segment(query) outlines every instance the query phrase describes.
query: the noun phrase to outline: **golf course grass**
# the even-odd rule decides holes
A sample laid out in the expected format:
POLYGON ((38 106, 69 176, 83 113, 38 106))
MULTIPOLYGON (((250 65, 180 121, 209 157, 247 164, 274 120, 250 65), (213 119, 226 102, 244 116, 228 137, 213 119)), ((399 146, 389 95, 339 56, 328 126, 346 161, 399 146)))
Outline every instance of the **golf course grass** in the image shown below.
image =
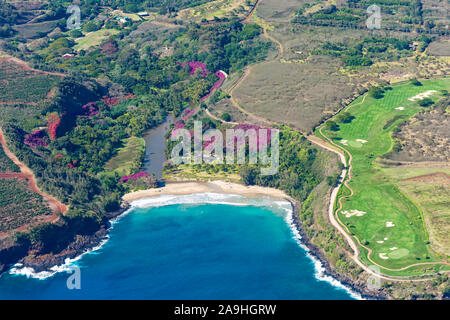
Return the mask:
MULTIPOLYGON (((368 265, 375 264, 381 267, 382 273, 401 276, 417 275, 426 272, 435 272, 443 268, 449 269, 448 265, 430 264, 442 261, 432 250, 422 212, 416 204, 402 192, 394 180, 385 174, 381 165, 375 160, 391 151, 394 145, 391 135, 399 123, 409 118, 422 109, 417 102, 407 99, 430 90, 436 90, 430 97, 435 102, 442 97, 441 89, 450 89, 450 79, 423 80, 421 87, 408 83, 403 83, 392 86, 392 90, 387 90, 380 100, 367 95, 359 97, 346 110, 355 117, 350 123, 338 123, 339 131, 327 130, 325 126, 315 131, 318 136, 330 138, 335 144, 348 151, 352 155, 350 180, 347 185, 354 191, 353 195, 342 199, 343 208, 335 215, 350 234, 354 235, 366 249, 361 246, 360 259, 368 265)), ((340 194, 348 196, 349 192, 344 189, 340 194)))

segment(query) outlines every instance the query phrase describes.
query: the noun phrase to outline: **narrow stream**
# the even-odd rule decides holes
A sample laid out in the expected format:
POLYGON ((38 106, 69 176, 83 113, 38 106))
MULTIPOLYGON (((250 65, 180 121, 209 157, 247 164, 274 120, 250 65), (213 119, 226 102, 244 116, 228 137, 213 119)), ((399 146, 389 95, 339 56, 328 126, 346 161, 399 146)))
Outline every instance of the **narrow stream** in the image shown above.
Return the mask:
POLYGON ((154 174, 157 180, 162 180, 163 166, 166 159, 164 152, 166 146, 165 141, 165 136, 173 122, 173 116, 169 115, 164 123, 155 128, 149 130, 144 134, 144 138, 146 145, 145 156, 143 164, 143 170, 151 174, 154 174))

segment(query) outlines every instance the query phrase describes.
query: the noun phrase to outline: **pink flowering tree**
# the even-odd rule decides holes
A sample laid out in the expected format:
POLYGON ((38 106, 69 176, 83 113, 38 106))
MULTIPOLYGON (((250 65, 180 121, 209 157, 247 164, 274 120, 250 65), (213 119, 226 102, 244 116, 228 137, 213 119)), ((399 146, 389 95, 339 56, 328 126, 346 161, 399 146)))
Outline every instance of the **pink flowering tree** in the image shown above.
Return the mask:
POLYGON ((39 146, 46 147, 48 146, 48 138, 44 130, 37 130, 25 136, 24 143, 26 145, 30 147, 35 148, 39 146))

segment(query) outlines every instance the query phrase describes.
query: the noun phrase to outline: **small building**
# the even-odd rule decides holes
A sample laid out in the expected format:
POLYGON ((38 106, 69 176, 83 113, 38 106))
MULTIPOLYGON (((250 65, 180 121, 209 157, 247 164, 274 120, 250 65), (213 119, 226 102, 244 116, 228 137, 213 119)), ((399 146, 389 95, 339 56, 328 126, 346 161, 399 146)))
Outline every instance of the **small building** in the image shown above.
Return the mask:
POLYGON ((149 15, 150 14, 146 11, 142 11, 144 12, 139 12, 136 14, 142 17, 148 17, 149 15))
POLYGON ((67 53, 63 55, 62 58, 67 59, 71 59, 75 56, 72 54, 67 53))
POLYGON ((416 50, 419 45, 419 43, 417 42, 413 42, 408 46, 414 50, 416 50))
POLYGON ((129 18, 125 16, 117 16, 113 18, 119 21, 119 22, 123 24, 128 22, 129 20, 130 22, 130 18, 129 18))

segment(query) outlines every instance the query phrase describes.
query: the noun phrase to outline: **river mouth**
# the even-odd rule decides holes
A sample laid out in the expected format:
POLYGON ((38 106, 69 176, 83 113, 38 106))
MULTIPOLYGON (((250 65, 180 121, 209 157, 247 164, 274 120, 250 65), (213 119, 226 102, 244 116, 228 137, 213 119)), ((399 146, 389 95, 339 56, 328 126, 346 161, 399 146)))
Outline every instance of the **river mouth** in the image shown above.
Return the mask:
POLYGON ((174 117, 170 115, 166 118, 165 122, 158 126, 145 132, 144 136, 145 144, 145 155, 142 168, 142 171, 148 172, 149 174, 153 174, 158 182, 162 181, 164 164, 167 159, 164 152, 166 148, 166 135, 174 121, 174 117))

